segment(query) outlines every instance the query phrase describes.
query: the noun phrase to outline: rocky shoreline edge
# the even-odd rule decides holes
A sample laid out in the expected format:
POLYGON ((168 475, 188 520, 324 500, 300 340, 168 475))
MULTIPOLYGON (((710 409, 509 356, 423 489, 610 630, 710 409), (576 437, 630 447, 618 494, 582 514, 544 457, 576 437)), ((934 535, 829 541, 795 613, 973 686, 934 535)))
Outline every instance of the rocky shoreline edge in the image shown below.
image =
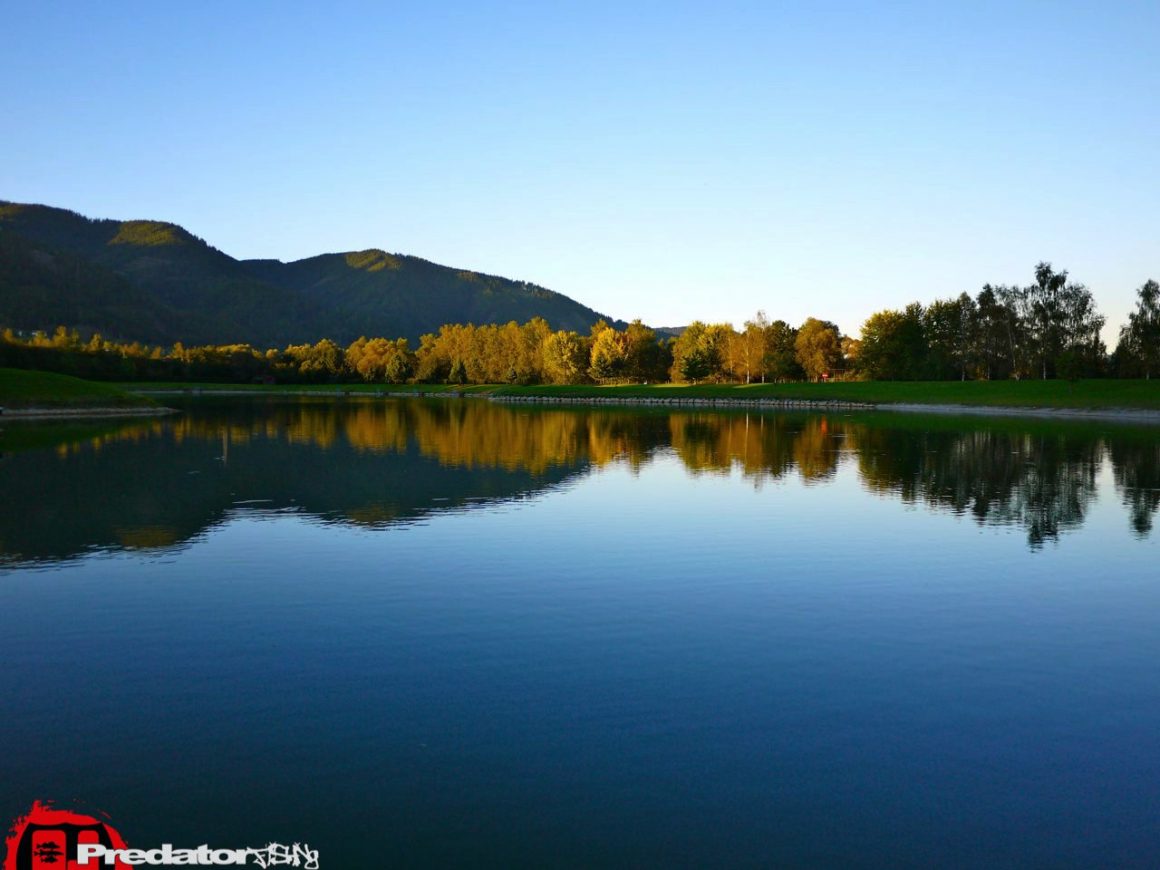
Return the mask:
POLYGON ((22 408, 0 408, 0 422, 10 419, 20 420, 37 419, 91 419, 102 418, 159 416, 180 413, 178 409, 163 407, 109 407, 38 408, 34 407, 22 408))

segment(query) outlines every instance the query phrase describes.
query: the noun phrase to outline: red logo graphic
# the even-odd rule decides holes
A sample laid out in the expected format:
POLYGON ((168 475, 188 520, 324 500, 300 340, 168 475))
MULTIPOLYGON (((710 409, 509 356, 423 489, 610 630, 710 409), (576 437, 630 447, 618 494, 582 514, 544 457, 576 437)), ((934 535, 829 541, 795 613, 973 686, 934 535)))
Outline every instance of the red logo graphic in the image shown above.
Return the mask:
MULTIPOLYGON (((16 820, 6 839, 6 855, 2 870, 79 870, 86 867, 97 868, 96 861, 80 865, 75 860, 78 844, 99 844, 111 849, 123 849, 127 846, 119 833, 110 825, 89 816, 53 808, 47 803, 35 802, 28 814, 16 820)), ((118 870, 130 870, 125 863, 118 861, 114 865, 100 864, 101 867, 114 867, 118 870)))

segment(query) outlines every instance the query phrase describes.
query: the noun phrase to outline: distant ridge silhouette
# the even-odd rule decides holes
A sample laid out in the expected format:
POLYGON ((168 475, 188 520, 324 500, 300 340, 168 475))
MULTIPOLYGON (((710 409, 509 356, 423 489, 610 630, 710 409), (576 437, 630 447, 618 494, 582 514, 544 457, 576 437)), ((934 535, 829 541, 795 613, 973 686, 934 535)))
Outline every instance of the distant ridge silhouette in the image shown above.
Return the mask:
POLYGON ((0 325, 23 330, 50 330, 59 324, 122 339, 165 344, 180 340, 188 344, 250 343, 262 347, 317 341, 325 336, 345 345, 360 336, 407 337, 416 345, 420 334, 437 331, 443 323, 504 323, 542 317, 554 328, 585 332, 600 318, 624 326, 568 297, 534 284, 435 264, 421 258, 376 250, 325 254, 287 263, 275 260, 236 260, 176 224, 161 221, 92 219, 64 208, 0 201, 0 325))

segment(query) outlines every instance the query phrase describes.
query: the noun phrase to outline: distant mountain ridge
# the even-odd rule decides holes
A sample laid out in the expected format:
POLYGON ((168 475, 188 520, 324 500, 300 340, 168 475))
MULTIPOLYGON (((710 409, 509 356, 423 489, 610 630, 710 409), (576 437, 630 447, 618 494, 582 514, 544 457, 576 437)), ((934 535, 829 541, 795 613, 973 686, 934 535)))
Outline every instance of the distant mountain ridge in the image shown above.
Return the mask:
POLYGON ((420 258, 376 249, 320 255, 292 262, 234 259, 178 225, 164 221, 92 219, 62 208, 0 201, 0 325, 29 330, 65 325, 124 339, 155 343, 247 343, 264 347, 316 341, 325 336, 345 345, 362 335, 417 339, 445 323, 501 323, 543 317, 554 328, 585 332, 599 319, 623 325, 565 296, 534 284, 435 264, 420 258))

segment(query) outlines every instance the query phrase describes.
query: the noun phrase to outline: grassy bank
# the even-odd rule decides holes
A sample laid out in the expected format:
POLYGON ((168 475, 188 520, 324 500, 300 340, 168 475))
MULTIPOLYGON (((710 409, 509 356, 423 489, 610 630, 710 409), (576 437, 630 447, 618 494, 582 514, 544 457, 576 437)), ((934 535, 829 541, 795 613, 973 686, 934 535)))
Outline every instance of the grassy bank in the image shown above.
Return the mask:
POLYGON ((570 386, 450 385, 432 384, 248 385, 168 383, 122 384, 125 389, 137 391, 220 391, 271 394, 307 392, 321 395, 397 393, 454 393, 585 399, 604 397, 660 399, 700 398, 854 402, 878 405, 914 404, 1025 408, 1160 410, 1160 381, 1100 379, 1071 382, 1061 380, 912 382, 861 382, 728 385, 679 385, 669 384, 604 386, 584 385, 570 386))
POLYGON ((55 409, 120 408, 150 407, 156 403, 146 397, 134 394, 112 384, 88 381, 66 375, 40 371, 0 368, 0 407, 16 410, 32 408, 55 409))
POLYGON ((127 382, 117 385, 122 389, 133 392, 216 392, 265 394, 274 395, 285 394, 314 393, 325 395, 398 393, 430 394, 449 393, 490 393, 497 389, 495 385, 396 384, 368 383, 333 384, 278 384, 272 385, 250 384, 168 382, 127 382))
POLYGON ((837 401, 873 404, 913 404, 1075 409, 1121 409, 1160 410, 1160 380, 1108 380, 1060 381, 877 382, 802 383, 734 385, 631 385, 611 387, 578 386, 498 387, 493 391, 499 395, 539 395, 560 398, 620 397, 625 398, 662 398, 770 399, 800 401, 837 401))

